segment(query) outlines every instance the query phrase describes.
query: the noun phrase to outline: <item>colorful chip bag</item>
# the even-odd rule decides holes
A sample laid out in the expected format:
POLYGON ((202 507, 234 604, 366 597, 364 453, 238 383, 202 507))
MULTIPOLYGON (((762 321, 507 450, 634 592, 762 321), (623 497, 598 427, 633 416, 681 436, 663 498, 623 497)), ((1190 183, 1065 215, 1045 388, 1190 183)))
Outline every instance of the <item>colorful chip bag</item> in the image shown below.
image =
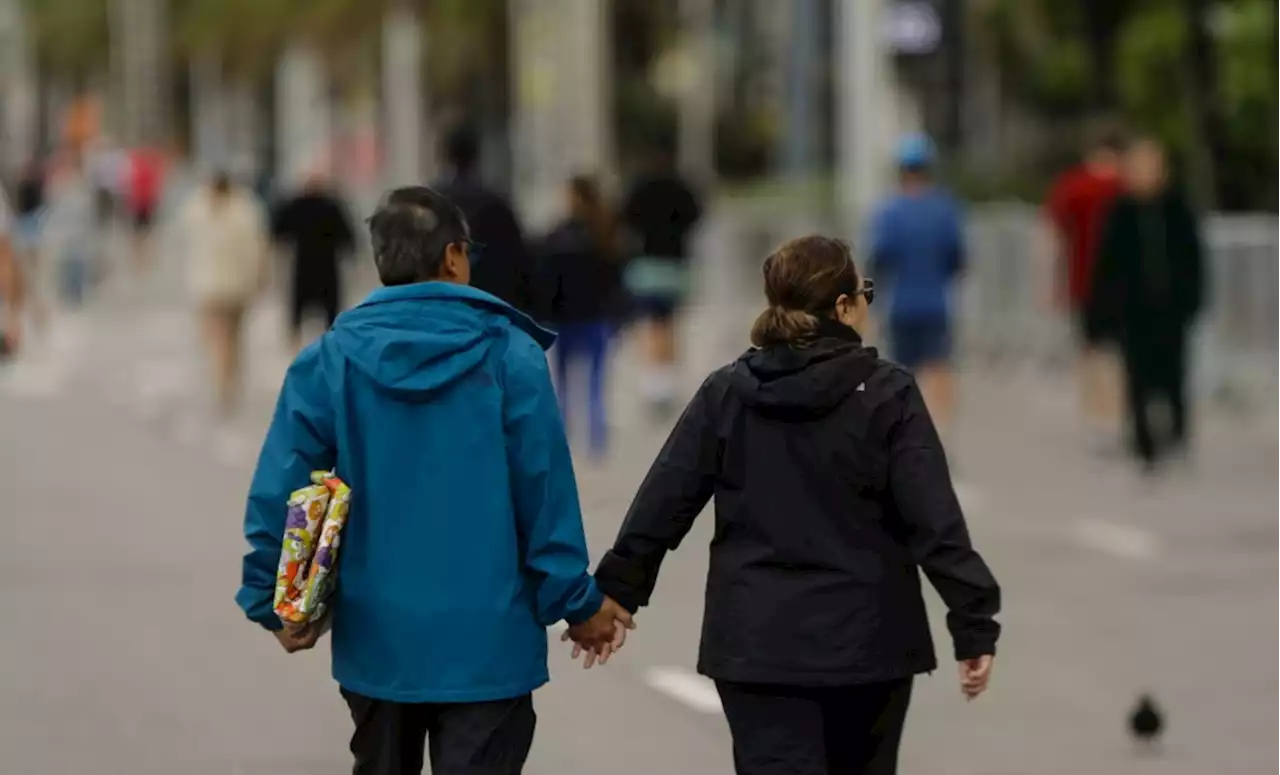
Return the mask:
POLYGON ((351 493, 349 487, 330 471, 316 471, 311 474, 312 485, 297 490, 290 496, 273 603, 274 612, 285 622, 302 623, 319 620, 325 613, 325 602, 334 588, 334 571, 342 529, 348 517, 351 493))

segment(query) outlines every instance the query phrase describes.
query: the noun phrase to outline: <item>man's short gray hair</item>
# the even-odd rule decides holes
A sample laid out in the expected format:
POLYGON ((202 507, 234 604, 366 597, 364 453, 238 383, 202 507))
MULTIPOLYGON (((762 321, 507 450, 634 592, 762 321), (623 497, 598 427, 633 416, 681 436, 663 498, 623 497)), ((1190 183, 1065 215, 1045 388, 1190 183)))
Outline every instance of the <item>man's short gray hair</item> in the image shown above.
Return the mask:
POLYGON ((447 197, 428 187, 414 186, 396 189, 388 193, 368 221, 375 264, 382 284, 389 286, 401 285, 429 280, 439 276, 441 263, 449 244, 465 241, 469 236, 467 224, 460 210, 447 197))

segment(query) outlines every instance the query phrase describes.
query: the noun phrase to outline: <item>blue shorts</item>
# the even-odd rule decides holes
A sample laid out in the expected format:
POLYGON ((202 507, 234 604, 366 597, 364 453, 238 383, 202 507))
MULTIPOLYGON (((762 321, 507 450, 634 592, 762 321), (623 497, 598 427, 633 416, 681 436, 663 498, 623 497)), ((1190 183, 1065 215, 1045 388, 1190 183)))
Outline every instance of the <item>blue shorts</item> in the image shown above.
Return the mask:
POLYGON ((948 363, 951 357, 952 341, 950 322, 943 318, 931 318, 927 319, 908 319, 889 322, 889 342, 893 359, 910 371, 926 365, 948 363))

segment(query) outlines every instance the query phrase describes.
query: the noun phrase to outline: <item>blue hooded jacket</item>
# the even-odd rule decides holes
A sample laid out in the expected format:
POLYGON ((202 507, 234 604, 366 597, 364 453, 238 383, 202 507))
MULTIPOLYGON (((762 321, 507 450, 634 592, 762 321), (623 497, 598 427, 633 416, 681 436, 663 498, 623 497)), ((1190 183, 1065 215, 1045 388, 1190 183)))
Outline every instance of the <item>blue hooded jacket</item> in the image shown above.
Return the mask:
POLYGON ((381 289, 340 317, 332 330, 300 354, 288 371, 252 483, 244 524, 249 546, 237 601, 249 618, 272 630, 280 627, 271 605, 289 493, 307 483, 310 470, 333 468, 352 488, 351 516, 343 532, 332 623, 332 675, 343 688, 376 699, 403 702, 475 702, 522 696, 548 681, 546 627, 558 621, 583 622, 598 610, 603 598, 587 571, 588 557, 571 460, 544 354, 555 337, 497 298, 464 285, 432 282, 381 289))

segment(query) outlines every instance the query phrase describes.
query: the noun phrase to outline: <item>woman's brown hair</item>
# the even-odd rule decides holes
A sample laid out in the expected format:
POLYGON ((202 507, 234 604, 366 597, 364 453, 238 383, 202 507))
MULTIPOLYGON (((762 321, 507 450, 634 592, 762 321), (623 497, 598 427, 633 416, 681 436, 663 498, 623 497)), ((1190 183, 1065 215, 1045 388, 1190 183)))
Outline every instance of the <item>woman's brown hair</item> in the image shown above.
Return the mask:
POLYGON ((841 240, 813 235, 787 241, 764 260, 763 275, 768 308, 758 316, 751 330, 751 342, 758 347, 793 343, 811 337, 818 329, 821 317, 833 315, 836 301, 842 294, 852 295, 858 290, 859 280, 849 245, 841 240))
POLYGON ((591 231, 596 250, 604 258, 612 260, 618 256, 618 243, 616 219, 609 206, 605 203, 598 186, 594 179, 588 176, 575 176, 568 182, 574 197, 576 211, 574 215, 583 219, 591 231))

